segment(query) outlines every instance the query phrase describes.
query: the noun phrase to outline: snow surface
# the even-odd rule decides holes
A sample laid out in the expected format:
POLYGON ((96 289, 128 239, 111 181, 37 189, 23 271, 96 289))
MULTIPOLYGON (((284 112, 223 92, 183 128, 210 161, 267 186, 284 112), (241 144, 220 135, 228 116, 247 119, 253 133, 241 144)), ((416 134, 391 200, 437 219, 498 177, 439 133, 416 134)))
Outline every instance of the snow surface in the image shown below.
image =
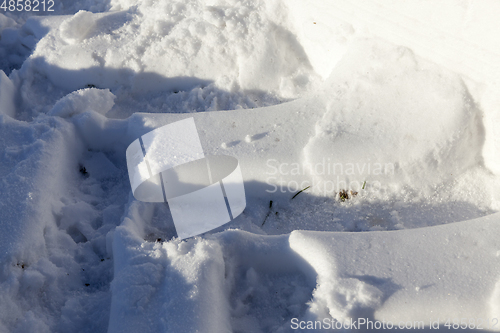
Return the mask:
MULTIPOLYGON (((292 320, 345 322, 361 318, 395 323, 424 321, 426 332, 434 322, 444 331, 446 322, 465 319, 472 331, 482 320, 484 331, 500 330, 500 248, 496 226, 500 219, 500 23, 500 4, 495 1, 408 0, 270 1, 197 0, 187 1, 87 0, 75 2, 64 0, 55 2, 55 13, 0 13, 0 332, 293 332, 292 320), (130 143, 155 128, 193 117, 206 155, 233 155, 239 162, 245 183, 247 207, 237 219, 207 234, 179 241, 167 204, 139 202, 132 196, 124 153, 130 143), (343 201, 338 192, 351 186, 358 194, 343 201)), ((358 326, 354 331, 371 331, 358 326)))

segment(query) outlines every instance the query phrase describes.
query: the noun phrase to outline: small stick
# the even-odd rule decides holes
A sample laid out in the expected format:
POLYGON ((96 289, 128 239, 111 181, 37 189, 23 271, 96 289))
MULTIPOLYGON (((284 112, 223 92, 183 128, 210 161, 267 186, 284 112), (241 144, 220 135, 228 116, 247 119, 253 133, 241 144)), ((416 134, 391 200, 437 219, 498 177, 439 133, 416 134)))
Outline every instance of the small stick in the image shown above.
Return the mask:
POLYGON ((270 200, 269 209, 269 211, 266 216, 261 226, 262 227, 265 223, 267 220, 267 219, 269 216, 270 215, 273 202, 274 201, 270 200))
POLYGON ((291 199, 292 200, 298 195, 302 192, 308 189, 309 188, 311 187, 309 186, 307 186, 307 187, 297 192, 291 199))

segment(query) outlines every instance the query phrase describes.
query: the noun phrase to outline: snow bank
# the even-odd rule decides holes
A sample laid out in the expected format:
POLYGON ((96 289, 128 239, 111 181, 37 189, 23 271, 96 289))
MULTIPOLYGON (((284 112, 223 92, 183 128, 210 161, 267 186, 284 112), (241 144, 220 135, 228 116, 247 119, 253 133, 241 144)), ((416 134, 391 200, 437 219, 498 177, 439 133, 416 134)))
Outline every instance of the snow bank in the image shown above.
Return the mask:
POLYGON ((2 182, 2 193, 7 193, 2 200, 2 221, 9 221, 1 225, 10 231, 1 234, 6 238, 1 242, 3 247, 2 253, 11 253, 2 259, 7 261, 14 260, 12 256, 21 256, 18 260, 31 261, 38 257, 38 254, 44 252, 40 248, 43 244, 43 238, 39 237, 45 225, 36 223, 35 215, 44 215, 47 220, 52 220, 50 198, 59 195, 64 188, 60 182, 68 171, 73 155, 70 150, 76 151, 78 147, 70 137, 71 126, 55 119, 44 119, 32 124, 17 121, 5 116, 0 116, 2 131, 2 166, 1 172, 3 180, 9 179, 9 182, 2 182), (32 245, 27 248, 23 247, 23 242, 28 242, 32 245), (43 194, 51 192, 50 196, 43 194), (68 141, 66 145, 63 141, 68 141))
POLYGON ((67 188, 65 180, 71 172, 75 156, 80 148, 72 134, 72 125, 53 118, 44 118, 30 124, 14 120, 4 115, 0 115, 1 149, 2 155, 0 191, 2 195, 0 214, 2 228, 0 247, 2 268, 1 273, 0 296, 2 300, 1 323, 3 331, 32 331, 36 328, 41 332, 49 332, 52 324, 52 318, 44 313, 51 310, 51 306, 62 306, 64 302, 64 290, 78 284, 78 280, 68 276, 66 268, 73 274, 71 263, 58 265, 72 249, 71 244, 57 231, 55 213, 61 205, 60 199, 67 188), (50 248, 54 237, 66 248, 59 252, 50 248), (48 293, 50 300, 36 297, 37 293, 48 293))
POLYGON ((310 164, 310 173, 324 181, 337 178, 345 183, 382 181, 385 186, 408 184, 413 187, 438 184, 465 171, 480 160, 483 133, 480 114, 464 84, 458 76, 440 69, 417 58, 407 49, 370 41, 353 44, 346 55, 333 72, 325 90, 331 96, 325 115, 316 125, 316 133, 304 148, 306 163, 310 164), (345 171, 347 162, 355 165, 357 169, 353 172, 345 171), (316 167, 326 162, 332 167, 324 171, 316 167), (377 165, 384 166, 376 170, 377 165))
MULTIPOLYGON (((497 289, 499 272, 498 261, 497 233, 492 231, 499 218, 498 214, 476 220, 423 229, 389 232, 357 233, 335 233, 296 231, 284 236, 263 236, 240 231, 226 231, 206 239, 196 238, 185 242, 143 243, 130 220, 117 229, 113 243, 116 256, 110 331, 134 331, 139 323, 150 322, 143 330, 174 330, 179 332, 201 330, 222 332, 234 330, 253 331, 289 332, 292 318, 307 321, 337 320, 343 323, 360 318, 394 324, 422 322, 422 328, 438 323, 443 330, 446 318, 464 317, 487 318, 493 315, 498 308, 497 289)), ((141 213, 134 219, 146 224, 153 223, 155 214, 150 207, 140 204, 131 204, 129 214, 141 213)), ((360 331, 370 331, 362 327, 360 331)))
POLYGON ((98 14, 82 11, 64 21, 57 31, 50 32, 48 37, 41 40, 31 58, 37 68, 49 77, 53 83, 62 88, 76 90, 90 84, 103 88, 129 87, 136 91, 184 90, 199 85, 207 85, 200 80, 215 82, 220 89, 256 89, 274 93, 286 97, 294 97, 313 86, 316 77, 301 46, 290 31, 291 24, 286 17, 286 8, 281 2, 257 3, 194 1, 187 4, 180 2, 141 2, 113 4, 116 11, 105 14, 98 14), (177 78, 170 84, 168 78, 177 78), (184 85, 177 86, 184 80, 184 85))
POLYGON ((490 318, 498 316, 500 289, 496 224, 500 207, 498 137, 498 5, 489 1, 479 4, 411 1, 277 1, 192 0, 188 1, 87 0, 78 2, 63 0, 56 2, 57 15, 32 16, 28 13, 0 17, 0 234, 0 331, 56 331, 289 332, 292 318, 305 320, 364 318, 397 321, 463 317, 490 318), (188 117, 194 117, 205 153, 230 155, 238 158, 245 181, 247 208, 235 221, 207 235, 179 242, 167 205, 141 203, 131 197, 124 151, 133 140, 153 129, 188 117), (345 167, 334 191, 323 192, 316 181, 332 182, 330 175, 307 169, 328 159, 345 167), (367 180, 366 189, 347 200, 339 200, 338 185, 367 180), (387 173, 375 173, 375 163, 392 166, 387 173), (346 174, 347 164, 354 165, 354 174, 346 174), (382 231, 356 234, 344 231, 382 231), (312 187, 293 197, 310 183, 312 187), (429 226, 467 220, 436 227, 429 226))
POLYGON ((407 231, 363 233, 336 233, 294 232, 290 235, 290 246, 308 262, 318 274, 311 310, 320 317, 329 316, 343 322, 351 318, 361 318, 371 313, 371 320, 389 321, 393 323, 423 321, 428 328, 430 321, 439 321, 442 326, 447 318, 489 318, 498 307, 498 300, 494 292, 500 275, 498 267, 499 255, 498 248, 495 244, 498 237, 495 226, 500 216, 496 214, 481 219, 443 226, 407 231))
POLYGON ((128 215, 114 233, 113 245, 115 277, 112 284, 112 301, 108 332, 156 332, 160 331, 177 332, 231 332, 228 313, 229 306, 225 294, 224 278, 225 266, 220 246, 212 240, 192 239, 186 242, 177 241, 166 243, 154 242, 144 243, 148 226, 154 213, 152 205, 133 201, 128 208, 128 215), (145 328, 145 321, 149 323, 145 328))
POLYGON ((500 93, 499 85, 500 65, 499 55, 500 45, 495 38, 500 32, 500 27, 493 18, 500 16, 500 5, 495 1, 490 0, 475 4, 464 2, 459 4, 448 1, 441 1, 437 3, 413 0, 403 2, 390 0, 380 1, 352 1, 346 0, 331 2, 311 0, 306 2, 300 1, 288 2, 290 14, 297 27, 297 36, 316 72, 326 79, 352 42, 360 38, 381 38, 394 44, 404 46, 410 49, 417 55, 455 73, 462 75, 471 95, 483 111, 485 138, 483 154, 485 165, 498 176, 500 161, 497 153, 500 147, 497 141, 498 113, 497 103, 491 103, 500 93))

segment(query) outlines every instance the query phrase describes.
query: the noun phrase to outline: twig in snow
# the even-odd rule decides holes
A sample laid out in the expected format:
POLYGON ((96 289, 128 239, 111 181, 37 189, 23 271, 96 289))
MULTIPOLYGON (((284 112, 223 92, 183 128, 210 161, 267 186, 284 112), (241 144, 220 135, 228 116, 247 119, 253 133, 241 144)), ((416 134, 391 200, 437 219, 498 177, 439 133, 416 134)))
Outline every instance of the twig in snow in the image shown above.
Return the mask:
POLYGON ((312 186, 307 186, 307 187, 297 192, 291 199, 292 200, 301 193, 311 187, 312 186))
POLYGON ((269 211, 266 216, 261 226, 262 227, 265 223, 271 212, 273 202, 274 201, 270 200, 269 207, 269 211))

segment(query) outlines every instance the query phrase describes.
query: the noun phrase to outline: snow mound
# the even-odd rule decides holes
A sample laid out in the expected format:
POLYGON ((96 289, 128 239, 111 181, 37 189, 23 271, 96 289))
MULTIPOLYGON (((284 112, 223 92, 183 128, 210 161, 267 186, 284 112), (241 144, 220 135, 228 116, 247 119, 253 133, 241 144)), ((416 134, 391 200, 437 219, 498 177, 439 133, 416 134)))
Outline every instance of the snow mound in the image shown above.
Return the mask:
POLYGON ((126 214, 121 225, 114 232, 112 242, 115 277, 111 285, 112 299, 108 332, 136 332, 140 330, 147 332, 163 331, 188 332, 204 331, 215 332, 230 332, 228 308, 224 283, 224 260, 220 245, 213 240, 204 240, 200 241, 192 239, 187 242, 174 241, 167 244, 155 238, 153 242, 144 243, 155 224, 160 225, 165 221, 155 219, 155 215, 166 213, 162 208, 159 212, 153 205, 132 200, 126 207, 126 214), (144 317, 152 324, 147 327, 143 326, 144 317), (186 321, 186 316, 194 319, 186 321))
POLYGON ((104 115, 113 107, 115 96, 111 93, 109 89, 102 89, 88 88, 86 89, 82 89, 71 93, 60 99, 48 113, 48 115, 63 117, 69 117, 88 111, 94 111, 103 115, 104 115))
POLYGON ((208 85, 203 80, 216 83, 219 88, 227 90, 238 89, 270 91, 284 97, 294 97, 313 86, 317 78, 302 47, 292 32, 293 26, 288 17, 286 8, 280 1, 252 3, 248 2, 196 0, 187 4, 182 1, 164 2, 136 2, 130 7, 114 5, 124 10, 100 14, 81 11, 64 21, 61 26, 39 42, 32 56, 32 61, 57 86, 73 90, 92 84, 101 88, 129 87, 141 91, 183 90, 200 85, 208 85), (176 78, 174 85, 167 78, 176 78), (176 86, 184 81, 184 85, 176 86))
POLYGON ((498 295, 499 253, 495 244, 497 235, 495 228, 499 215, 495 214, 483 218, 444 226, 389 232, 357 233, 326 233, 299 231, 291 232, 289 246, 308 262, 317 274, 317 286, 313 294, 311 310, 319 320, 330 317, 344 322, 350 319, 364 318, 395 323, 409 321, 422 321, 427 328, 432 320, 444 324, 443 318, 470 316, 477 318, 490 315, 499 305, 498 295))
POLYGON ((315 134, 304 148, 305 161, 313 175, 325 181, 335 179, 339 182, 381 182, 386 187, 397 184, 418 187, 434 185, 455 177, 480 161, 482 144, 484 139, 480 114, 460 77, 427 63, 415 56, 407 48, 391 46, 378 40, 353 44, 343 59, 332 73, 325 91, 330 95, 326 113, 316 125, 315 134), (320 169, 319 165, 327 165, 326 170, 320 169), (346 164, 354 165, 350 171, 346 164))
POLYGON ((60 34, 63 39, 70 44, 80 42, 86 38, 91 32, 95 25, 95 17, 93 13, 82 10, 77 13, 60 24, 60 34))

